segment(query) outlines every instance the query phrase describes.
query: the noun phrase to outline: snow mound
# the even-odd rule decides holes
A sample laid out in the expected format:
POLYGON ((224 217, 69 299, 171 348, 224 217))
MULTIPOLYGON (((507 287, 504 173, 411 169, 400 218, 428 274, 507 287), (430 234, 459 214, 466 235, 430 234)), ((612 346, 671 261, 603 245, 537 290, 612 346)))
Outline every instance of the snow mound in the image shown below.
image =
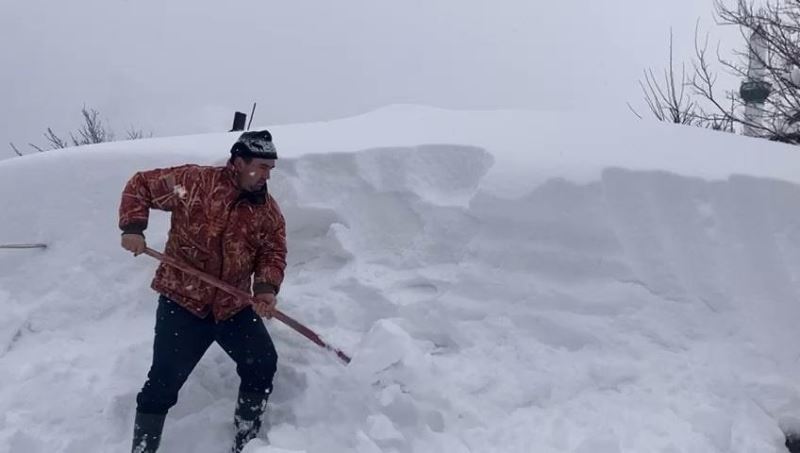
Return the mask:
MULTIPOLYGON (((358 117, 333 122, 272 127, 281 159, 269 187, 287 217, 290 255, 279 306, 354 358, 348 366, 277 322, 268 323, 280 357, 266 433, 246 446, 249 453, 386 452, 752 452, 782 451, 783 430, 797 430, 800 398, 796 320, 800 315, 800 155, 795 148, 707 131, 641 123, 622 125, 601 120, 575 130, 575 117, 529 112, 456 112, 397 105, 358 117)), ((0 243, 44 242, 46 250, 0 250, 0 453, 91 452, 127 451, 137 393, 149 367, 156 297, 147 286, 157 263, 146 257, 133 258, 120 249, 115 212, 124 181, 136 170, 185 163, 222 164, 234 134, 123 142, 0 161, 0 243)), ((237 376, 231 360, 214 345, 191 375, 167 421, 162 451, 178 453, 224 451, 229 446, 237 376)), ((150 246, 163 248, 169 217, 156 212, 147 231, 150 246)))

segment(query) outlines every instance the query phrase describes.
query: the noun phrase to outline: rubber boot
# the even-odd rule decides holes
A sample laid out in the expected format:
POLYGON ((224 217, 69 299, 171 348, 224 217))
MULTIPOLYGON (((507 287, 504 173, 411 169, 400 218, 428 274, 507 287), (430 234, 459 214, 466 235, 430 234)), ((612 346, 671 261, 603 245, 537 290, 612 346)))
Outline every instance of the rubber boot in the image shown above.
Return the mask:
POLYGON ((155 453, 159 446, 164 423, 166 415, 156 414, 149 414, 137 412, 135 417, 133 438, 132 453, 155 453))
POLYGON ((785 436, 786 438, 785 445, 790 453, 800 453, 800 434, 794 433, 786 433, 785 436))
POLYGON ((231 450, 232 453, 240 453, 244 447, 248 442, 256 437, 261 427, 261 419, 266 407, 268 395, 257 393, 248 393, 240 392, 238 396, 235 412, 234 419, 235 434, 234 443, 231 450))

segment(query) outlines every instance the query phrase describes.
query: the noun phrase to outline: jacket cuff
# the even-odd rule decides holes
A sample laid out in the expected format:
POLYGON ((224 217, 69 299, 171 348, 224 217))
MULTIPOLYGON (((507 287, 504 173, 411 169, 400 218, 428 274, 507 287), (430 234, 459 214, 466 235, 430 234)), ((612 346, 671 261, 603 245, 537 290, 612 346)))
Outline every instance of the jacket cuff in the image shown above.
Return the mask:
POLYGON ((147 222, 136 222, 123 226, 121 226, 122 234, 138 234, 144 236, 143 233, 147 226, 147 222))
POLYGON ((255 283, 253 286, 253 291, 254 295, 265 293, 271 293, 277 295, 279 291, 278 287, 269 283, 262 282, 260 283, 255 283))

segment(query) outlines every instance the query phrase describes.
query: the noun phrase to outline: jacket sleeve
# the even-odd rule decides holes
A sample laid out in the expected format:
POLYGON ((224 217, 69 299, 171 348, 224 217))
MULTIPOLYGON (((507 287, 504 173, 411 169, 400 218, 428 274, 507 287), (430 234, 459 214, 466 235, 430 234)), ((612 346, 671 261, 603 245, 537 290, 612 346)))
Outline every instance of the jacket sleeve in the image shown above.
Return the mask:
POLYGON ((167 211, 171 211, 180 205, 181 201, 192 195, 196 180, 193 174, 196 166, 191 165, 177 167, 138 172, 128 181, 122 193, 119 211, 119 228, 125 233, 133 233, 142 234, 147 227, 149 216, 149 212, 151 208, 167 211))
POLYGON ((253 289, 254 295, 267 292, 278 293, 283 280, 286 263, 287 250, 286 239, 285 220, 275 200, 270 196, 269 201, 273 215, 272 222, 265 222, 269 225, 257 252, 253 289))

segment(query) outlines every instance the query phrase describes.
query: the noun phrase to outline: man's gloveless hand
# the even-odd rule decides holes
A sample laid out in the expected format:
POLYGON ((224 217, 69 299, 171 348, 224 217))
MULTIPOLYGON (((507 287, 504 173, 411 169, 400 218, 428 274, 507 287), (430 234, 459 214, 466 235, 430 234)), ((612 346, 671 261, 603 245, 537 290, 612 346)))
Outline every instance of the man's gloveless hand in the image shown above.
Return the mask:
POLYGON ((121 244, 124 249, 131 252, 136 256, 144 252, 147 246, 146 245, 145 237, 140 234, 122 234, 121 244))
POLYGON ((264 317, 271 319, 274 314, 277 303, 277 299, 275 294, 269 293, 261 293, 254 297, 256 301, 254 302, 253 307, 255 311, 259 316, 264 317))

